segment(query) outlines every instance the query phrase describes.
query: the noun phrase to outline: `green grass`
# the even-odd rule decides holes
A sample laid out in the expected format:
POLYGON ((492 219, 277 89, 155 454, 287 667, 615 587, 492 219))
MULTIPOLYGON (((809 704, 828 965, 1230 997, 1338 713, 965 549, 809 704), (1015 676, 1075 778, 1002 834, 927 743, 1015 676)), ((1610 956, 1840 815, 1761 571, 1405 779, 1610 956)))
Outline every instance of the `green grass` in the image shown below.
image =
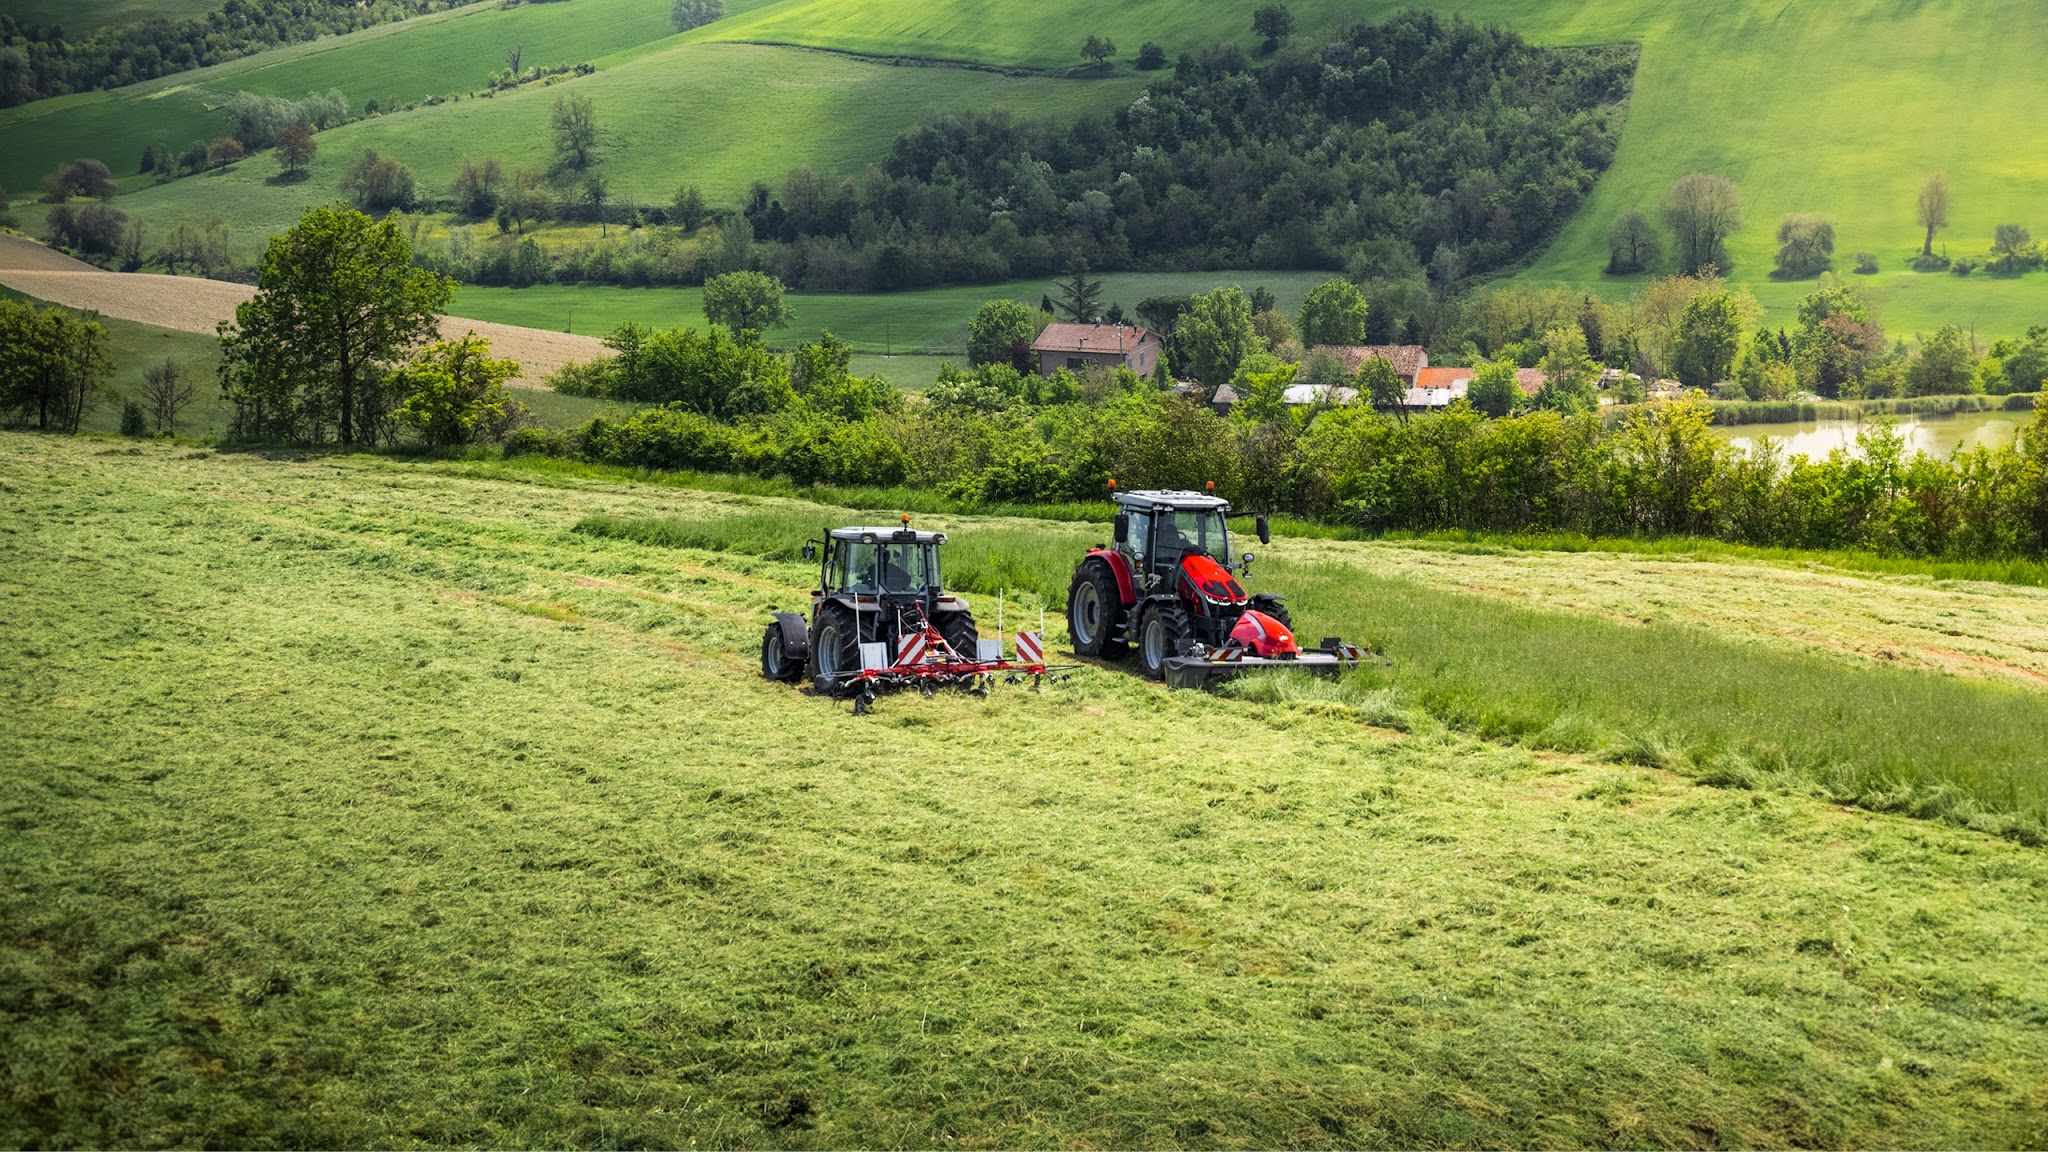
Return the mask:
POLYGON ((568 91, 589 96, 608 135, 603 155, 615 202, 666 203, 684 183, 697 183, 715 203, 733 202, 756 178, 777 181, 801 163, 856 174, 884 156, 891 141, 936 108, 959 110, 1006 105, 1027 116, 1111 107, 1135 94, 1138 82, 1125 78, 1096 81, 1016 78, 956 69, 900 69, 841 56, 747 45, 678 43, 573 81, 376 117, 319 134, 320 153, 302 182, 274 184, 277 165, 263 153, 227 169, 122 196, 118 206, 159 229, 228 217, 245 254, 294 221, 306 208, 335 199, 344 170, 367 148, 398 157, 412 168, 424 188, 446 189, 465 155, 499 157, 508 168, 547 168, 552 157, 549 121, 554 100, 568 91))
POLYGON ((1372 725, 1402 710, 1273 683, 1240 699, 1173 693, 1096 669, 1041 694, 888 699, 872 718, 757 678, 750 669, 764 609, 800 599, 805 565, 580 536, 567 530, 583 515, 716 517, 736 499, 596 483, 545 489, 478 480, 450 465, 218 455, 0 435, 4 614, 0 817, 0 1141, 9 1144, 954 1146, 1636 1145, 2019 1146, 2040 1143, 2047 865, 2038 851, 1941 824, 1843 810, 1791 791, 1698 788, 1656 768, 1482 743, 1424 725, 1404 738, 1372 725))
MULTIPOLYGON (((2048 738, 2048 714, 2037 691, 1844 662, 1827 656, 1757 650, 1683 625, 1631 626, 1594 617, 1525 610, 1370 572, 1369 552, 1355 546, 1343 559, 1314 564, 1269 558, 1260 565, 1258 584, 1285 595, 1305 633, 1367 640, 1395 657, 1392 670, 1357 677, 1362 695, 1391 687, 1439 720, 1485 737, 1614 753, 1647 739, 1667 742, 1670 765, 1747 784, 1779 774, 1804 781, 1844 800, 1938 816, 2048 843, 2048 779, 2040 771, 2038 750, 2048 738)), ((1004 587, 1030 592, 1058 611, 1076 558, 1106 527, 970 521, 955 533, 946 553, 948 578, 967 590, 990 593, 1004 587)), ((578 525, 586 533, 675 547, 696 547, 786 558, 832 514, 821 508, 788 508, 700 523, 591 517, 578 525)))
POLYGON ((61 23, 69 40, 79 40, 83 34, 104 28, 120 26, 159 16, 174 20, 204 15, 220 6, 220 0, 10 0, 8 11, 17 21, 46 27, 61 23))

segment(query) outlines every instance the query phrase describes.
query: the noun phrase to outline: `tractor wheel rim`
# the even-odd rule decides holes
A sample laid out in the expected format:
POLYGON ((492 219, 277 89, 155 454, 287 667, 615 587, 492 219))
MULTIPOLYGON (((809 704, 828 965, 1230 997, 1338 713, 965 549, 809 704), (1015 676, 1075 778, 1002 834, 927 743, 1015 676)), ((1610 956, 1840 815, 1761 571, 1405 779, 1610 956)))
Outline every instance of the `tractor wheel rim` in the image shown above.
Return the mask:
POLYGON ((1145 662, 1149 668, 1158 668, 1163 663, 1164 633, 1163 622, 1155 615, 1148 619, 1144 635, 1144 646, 1145 662))
POLYGON ((1100 614, 1100 605, 1093 583, 1084 583, 1078 591, 1076 599, 1076 611, 1074 625, 1077 640, 1084 645, 1091 643, 1096 633, 1097 622, 1100 614))
POLYGON ((836 626, 828 625, 819 631, 819 654, 818 659, 820 672, 828 679, 836 677, 839 670, 837 666, 838 648, 836 626))
POLYGON ((775 637, 771 636, 764 641, 764 663, 771 675, 779 675, 782 670, 782 656, 779 645, 775 641, 775 637))

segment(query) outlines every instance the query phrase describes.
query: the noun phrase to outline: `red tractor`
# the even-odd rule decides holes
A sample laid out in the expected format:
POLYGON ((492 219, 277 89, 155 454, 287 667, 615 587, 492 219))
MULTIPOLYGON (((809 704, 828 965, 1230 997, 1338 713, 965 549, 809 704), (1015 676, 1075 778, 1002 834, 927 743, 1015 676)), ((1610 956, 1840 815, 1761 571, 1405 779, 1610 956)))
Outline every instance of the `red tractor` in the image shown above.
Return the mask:
MULTIPOLYGON (((1286 667, 1329 673, 1360 664, 1366 651, 1331 637, 1309 651, 1298 645, 1284 601, 1269 593, 1248 594, 1236 577, 1249 574, 1253 553, 1233 553, 1228 521, 1233 515, 1228 502, 1205 491, 1115 491, 1114 545, 1091 549, 1075 569, 1068 595, 1068 624, 1074 648, 1081 656, 1118 659, 1135 646, 1143 673, 1172 687, 1195 687, 1249 668, 1286 667)), ((1266 516, 1258 515, 1253 523, 1261 544, 1271 540, 1266 516)))

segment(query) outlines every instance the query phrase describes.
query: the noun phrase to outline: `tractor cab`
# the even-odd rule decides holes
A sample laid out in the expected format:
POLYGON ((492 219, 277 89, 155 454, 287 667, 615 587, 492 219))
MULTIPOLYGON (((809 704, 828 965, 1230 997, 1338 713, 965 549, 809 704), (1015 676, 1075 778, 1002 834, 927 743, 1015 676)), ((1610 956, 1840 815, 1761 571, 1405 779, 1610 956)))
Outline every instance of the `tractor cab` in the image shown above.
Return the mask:
MULTIPOLYGON (((1242 603, 1246 594, 1234 575, 1248 573, 1253 553, 1234 552, 1228 522, 1231 512, 1229 502, 1208 492, 1174 491, 1119 491, 1113 495, 1119 509, 1114 524, 1115 550, 1139 590, 1192 592, 1196 598, 1242 603)), ((1269 537, 1264 515, 1256 518, 1256 530, 1262 542, 1269 537)))
MULTIPOLYGON (((829 530, 824 543, 819 596, 921 598, 942 590, 938 550, 947 538, 943 533, 916 531, 906 528, 847 527, 829 530)), ((816 545, 806 546, 806 559, 815 559, 816 545)))

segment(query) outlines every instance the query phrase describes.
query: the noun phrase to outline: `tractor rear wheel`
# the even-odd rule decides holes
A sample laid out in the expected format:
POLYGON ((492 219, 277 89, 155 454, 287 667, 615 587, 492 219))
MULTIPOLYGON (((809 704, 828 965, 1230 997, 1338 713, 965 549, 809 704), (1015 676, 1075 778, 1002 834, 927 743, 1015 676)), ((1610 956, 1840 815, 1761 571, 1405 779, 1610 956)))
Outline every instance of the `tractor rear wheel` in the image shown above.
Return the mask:
POLYGON ((829 695, 837 694, 857 678, 861 668, 858 633, 855 614, 840 604, 828 604, 821 610, 811 646, 810 672, 816 692, 829 695))
POLYGON ((1272 617, 1292 632, 1293 628, 1290 614, 1280 598, 1263 595, 1253 598, 1250 607, 1272 617))
POLYGON ((1126 644, 1115 637, 1124 611, 1115 578, 1105 563, 1087 562, 1077 572, 1069 589, 1068 618, 1070 636, 1076 653, 1082 656, 1116 659, 1125 655, 1126 644))
POLYGON ((761 664, 762 674, 767 680, 783 683, 794 683, 802 678, 804 670, 800 664, 793 663, 786 657, 782 629, 780 623, 770 623, 767 627, 761 648, 761 664))
POLYGON ((961 662, 977 662, 979 657, 978 643, 979 637, 978 628, 970 611, 962 610, 938 614, 937 628, 946 642, 954 651, 961 662))
POLYGON ((1165 660, 1182 654, 1191 635, 1191 629, 1184 609, 1177 603, 1164 602, 1147 605, 1139 622, 1139 652, 1142 669, 1146 676, 1155 680, 1165 678, 1165 660))

